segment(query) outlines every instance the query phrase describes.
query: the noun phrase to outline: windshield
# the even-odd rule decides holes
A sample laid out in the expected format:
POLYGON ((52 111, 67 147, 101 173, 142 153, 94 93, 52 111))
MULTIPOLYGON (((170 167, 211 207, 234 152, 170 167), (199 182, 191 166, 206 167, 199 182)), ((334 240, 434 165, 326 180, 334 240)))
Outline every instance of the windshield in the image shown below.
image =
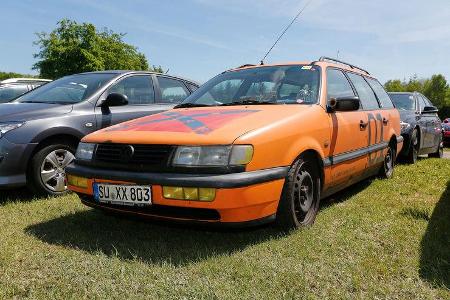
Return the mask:
POLYGON ((15 102, 28 103, 41 103, 64 104, 73 104, 78 103, 87 99, 95 93, 100 88, 117 75, 116 74, 104 73, 94 73, 92 74, 80 74, 68 76, 62 78, 44 85, 34 90, 15 100, 15 102))
POLYGON ((199 105, 203 106, 226 105, 253 104, 308 104, 317 103, 319 90, 320 78, 320 73, 317 66, 306 66, 297 65, 293 66, 278 66, 262 67, 225 72, 206 82, 179 106, 199 105))
POLYGON ((394 104, 397 109, 402 110, 415 110, 415 105, 414 96, 411 94, 397 94, 389 93, 390 97, 394 104))
POLYGON ((20 96, 28 91, 28 89, 26 85, 0 85, 0 103, 4 103, 9 101, 20 96))

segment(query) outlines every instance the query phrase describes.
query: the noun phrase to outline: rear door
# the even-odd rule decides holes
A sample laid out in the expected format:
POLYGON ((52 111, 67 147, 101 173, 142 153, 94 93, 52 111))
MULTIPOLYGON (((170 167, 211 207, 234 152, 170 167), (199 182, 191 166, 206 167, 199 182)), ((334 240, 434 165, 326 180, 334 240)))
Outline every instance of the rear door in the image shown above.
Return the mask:
POLYGON ((363 117, 363 122, 368 126, 363 130, 367 130, 367 138, 365 148, 367 155, 367 167, 375 167, 384 161, 384 155, 388 139, 387 138, 387 130, 384 129, 388 125, 389 117, 388 113, 380 110, 380 104, 373 90, 364 77, 358 74, 348 72, 347 75, 355 88, 362 105, 363 117))
MULTIPOLYGON (((424 114, 427 115, 430 137, 430 147, 432 147, 434 151, 438 145, 440 144, 442 137, 442 126, 441 122, 437 113, 430 113, 428 114, 424 114)), ((426 106, 433 106, 433 105, 430 100, 423 95, 419 95, 423 98, 426 106)))
MULTIPOLYGON (((363 152, 368 140, 367 119, 366 114, 361 110, 357 111, 337 112, 330 113, 330 122, 332 127, 330 149, 331 177, 331 181, 335 186, 348 185, 348 182, 355 181, 359 174, 363 172, 367 163, 367 155, 363 152)), ((333 98, 352 96, 356 95, 348 79, 341 70, 333 68, 327 68, 327 97, 329 102, 333 98)))
POLYGON ((119 93, 128 96, 128 105, 112 107, 108 107, 96 106, 96 112, 97 128, 103 128, 122 122, 160 112, 168 109, 167 106, 155 104, 155 96, 154 79, 152 75, 148 74, 140 74, 127 76, 114 83, 101 97, 101 99, 105 99, 109 93, 119 93))
POLYGON ((433 114, 423 113, 423 110, 425 106, 429 106, 421 95, 417 93, 418 102, 419 106, 419 110, 420 118, 419 123, 422 130, 422 134, 421 136, 422 142, 421 144, 425 151, 424 151, 426 154, 428 148, 432 147, 433 143, 434 133, 433 134, 434 128, 434 127, 432 123, 433 119, 433 114))
POLYGON ((189 96, 190 92, 189 90, 182 80, 172 78, 159 75, 156 76, 157 80, 156 97, 156 102, 162 104, 175 105, 180 103, 189 96))

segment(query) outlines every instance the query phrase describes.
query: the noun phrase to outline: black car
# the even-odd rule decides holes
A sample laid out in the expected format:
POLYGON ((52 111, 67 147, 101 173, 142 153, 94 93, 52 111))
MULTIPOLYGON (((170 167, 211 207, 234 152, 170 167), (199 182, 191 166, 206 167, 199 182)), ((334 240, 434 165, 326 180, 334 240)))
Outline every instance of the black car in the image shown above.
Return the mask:
POLYGON ((198 84, 189 80, 157 73, 128 71, 102 71, 67 76, 42 86, 8 103, 0 104, 0 188, 22 186, 26 185, 37 193, 54 195, 66 192, 66 181, 64 167, 72 161, 79 141, 85 135, 102 128, 128 120, 168 110, 183 100, 197 88, 198 84))
POLYGON ((429 157, 443 157, 442 132, 441 122, 437 114, 438 111, 425 96, 417 92, 391 92, 389 94, 395 106, 400 112, 402 136, 404 137, 404 142, 402 150, 398 158, 409 163, 415 163, 418 155, 428 154, 429 157))

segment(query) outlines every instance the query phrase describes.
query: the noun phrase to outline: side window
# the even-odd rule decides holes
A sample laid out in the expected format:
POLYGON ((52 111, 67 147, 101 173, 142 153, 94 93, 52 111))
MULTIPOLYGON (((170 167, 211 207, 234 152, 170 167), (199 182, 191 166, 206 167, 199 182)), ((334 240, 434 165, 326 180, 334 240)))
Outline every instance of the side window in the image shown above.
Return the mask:
POLYGON ((146 75, 144 76, 141 75, 137 76, 131 76, 123 79, 110 88, 109 93, 120 93, 125 95, 128 97, 129 105, 137 105, 154 103, 154 92, 152 80, 151 76, 146 75))
POLYGON ((417 94, 419 105, 419 111, 422 112, 424 107, 427 106, 428 106, 428 105, 422 95, 418 94, 417 94))
POLYGON ((379 104, 372 89, 362 76, 352 73, 347 73, 350 79, 355 87, 356 90, 360 99, 363 109, 368 110, 372 110, 379 109, 379 104))
POLYGON ((344 74, 340 70, 334 69, 327 69, 327 96, 328 102, 332 98, 355 96, 355 95, 351 86, 344 74))
POLYGON ((383 108, 394 108, 394 106, 389 96, 381 84, 375 79, 370 78, 366 78, 367 81, 374 91, 383 108))
POLYGON ((156 102, 165 103, 178 103, 184 100, 189 94, 189 92, 186 87, 183 83, 177 80, 163 77, 158 77, 159 84, 161 92, 161 98, 156 102))

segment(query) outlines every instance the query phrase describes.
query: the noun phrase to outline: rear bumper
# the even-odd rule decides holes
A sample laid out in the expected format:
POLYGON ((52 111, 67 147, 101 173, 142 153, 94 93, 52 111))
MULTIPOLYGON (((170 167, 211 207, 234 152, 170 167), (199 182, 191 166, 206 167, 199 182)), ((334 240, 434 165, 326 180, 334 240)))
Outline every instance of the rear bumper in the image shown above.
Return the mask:
POLYGON ((85 189, 73 186, 68 187, 79 195, 85 205, 113 212, 121 213, 156 219, 172 220, 178 222, 209 223, 224 223, 231 226, 237 226, 254 225, 274 220, 285 178, 289 168, 282 167, 256 171, 218 175, 194 174, 120 172, 98 169, 76 165, 72 165, 65 169, 67 174, 88 178, 88 185, 85 189), (130 184, 148 185, 152 186, 152 205, 147 207, 137 206, 125 206, 98 202, 93 198, 93 182, 124 183, 130 184), (162 186, 201 187, 216 188, 216 197, 212 202, 167 199, 163 197, 162 186))

